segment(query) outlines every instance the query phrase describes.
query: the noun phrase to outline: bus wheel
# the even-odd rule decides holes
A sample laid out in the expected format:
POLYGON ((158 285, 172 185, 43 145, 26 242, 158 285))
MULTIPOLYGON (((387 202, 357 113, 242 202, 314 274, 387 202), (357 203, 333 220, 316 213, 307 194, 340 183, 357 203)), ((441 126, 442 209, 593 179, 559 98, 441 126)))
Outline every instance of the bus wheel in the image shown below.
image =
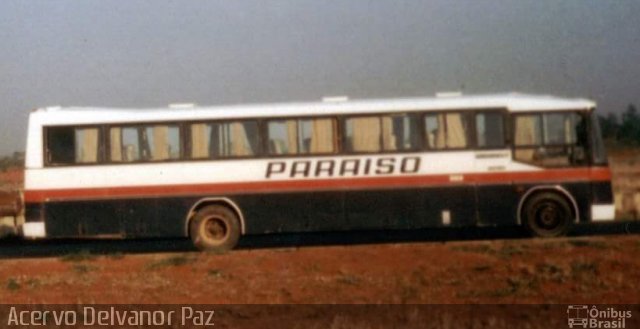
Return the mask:
POLYGON ((195 216, 190 223, 190 234, 192 241, 197 248, 204 251, 224 252, 233 249, 239 240, 240 234, 240 229, 239 222, 235 213, 226 207, 217 205, 211 205, 198 210, 195 216))
POLYGON ((571 226, 572 220, 572 212, 570 206, 564 198, 554 193, 542 193, 534 196, 526 202, 523 213, 524 226, 533 236, 542 237, 555 237, 565 235, 571 226))

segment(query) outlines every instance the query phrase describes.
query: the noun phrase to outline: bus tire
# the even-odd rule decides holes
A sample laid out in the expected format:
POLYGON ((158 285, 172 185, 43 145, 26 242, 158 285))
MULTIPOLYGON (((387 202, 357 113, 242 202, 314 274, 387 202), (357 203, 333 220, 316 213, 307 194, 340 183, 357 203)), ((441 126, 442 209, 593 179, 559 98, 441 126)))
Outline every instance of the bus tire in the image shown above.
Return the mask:
POLYGON ((240 236, 240 225, 236 214, 228 208, 220 205, 212 205, 204 207, 197 211, 189 226, 190 237, 195 247, 203 251, 224 252, 233 249, 236 245, 240 236))
POLYGON ((533 196, 527 201, 523 209, 523 225, 531 235, 544 238, 564 236, 570 228, 573 220, 571 207, 565 198, 555 193, 546 192, 548 193, 540 193, 533 196))

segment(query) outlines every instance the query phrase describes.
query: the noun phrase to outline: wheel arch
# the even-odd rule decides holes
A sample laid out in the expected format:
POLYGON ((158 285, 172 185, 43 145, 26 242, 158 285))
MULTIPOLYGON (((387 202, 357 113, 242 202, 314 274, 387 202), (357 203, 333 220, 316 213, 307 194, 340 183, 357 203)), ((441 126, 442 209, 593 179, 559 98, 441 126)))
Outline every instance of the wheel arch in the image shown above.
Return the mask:
POLYGON ((206 197, 208 198, 203 198, 194 203, 194 204, 189 210, 186 216, 185 223, 184 227, 186 236, 190 236, 189 230, 189 226, 191 221, 198 210, 206 206, 211 205, 220 205, 225 206, 231 209, 237 216, 240 223, 240 230, 241 235, 244 235, 246 230, 244 216, 239 206, 232 200, 226 197, 206 197))
POLYGON ((571 205, 573 211, 574 219, 573 217, 574 222, 578 222, 580 217, 578 205, 575 199, 569 191, 559 185, 546 185, 542 186, 536 186, 529 189, 520 199, 517 210, 517 224, 522 226, 522 214, 523 208, 526 203, 530 198, 539 193, 552 192, 558 194, 567 200, 571 205))

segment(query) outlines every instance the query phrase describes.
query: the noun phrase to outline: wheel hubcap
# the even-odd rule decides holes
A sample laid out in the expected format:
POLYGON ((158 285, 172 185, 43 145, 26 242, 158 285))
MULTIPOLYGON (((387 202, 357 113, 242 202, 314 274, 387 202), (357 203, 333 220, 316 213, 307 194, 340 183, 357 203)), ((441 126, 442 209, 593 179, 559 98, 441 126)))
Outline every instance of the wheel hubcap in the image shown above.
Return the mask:
POLYGON ((538 209, 536 216, 537 221, 539 226, 546 229, 552 229, 558 226, 562 221, 563 216, 562 212, 556 204, 549 202, 541 205, 538 209))
POLYGON ((204 225, 204 231, 207 237, 208 238, 214 240, 224 240, 228 233, 228 229, 224 221, 219 218, 212 217, 207 219, 204 225))

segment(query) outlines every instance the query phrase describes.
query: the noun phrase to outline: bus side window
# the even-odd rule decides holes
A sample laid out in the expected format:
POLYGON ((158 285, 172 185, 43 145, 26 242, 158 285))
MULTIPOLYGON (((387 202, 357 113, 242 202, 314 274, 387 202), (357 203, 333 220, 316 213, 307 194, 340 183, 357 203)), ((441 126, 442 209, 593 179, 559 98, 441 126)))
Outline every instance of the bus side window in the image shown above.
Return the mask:
POLYGON ((300 152, 304 154, 321 154, 334 153, 336 150, 337 141, 336 132, 336 123, 334 119, 330 118, 315 118, 313 119, 303 119, 298 121, 298 127, 299 131, 298 142, 300 146, 300 152))
POLYGON ((268 152, 271 155, 319 154, 333 153, 336 149, 336 123, 334 119, 330 118, 314 118, 312 119, 298 119, 272 120, 267 122, 267 130, 268 152))
POLYGON ((419 143, 419 138, 418 125, 415 115, 407 114, 401 114, 397 115, 387 115, 346 118, 345 122, 346 150, 354 152, 365 152, 370 153, 384 151, 406 151, 418 149, 419 143))
POLYGON ((382 127, 380 117, 374 116, 367 117, 361 117, 347 118, 345 122, 346 150, 353 152, 379 152, 381 149, 381 134, 382 127))
POLYGON ((444 149, 463 149, 468 147, 469 143, 469 129, 468 116, 461 113, 451 112, 449 113, 430 113, 425 115, 424 122, 426 137, 426 144, 428 148, 437 150, 444 149))
POLYGON ((109 153, 111 162, 122 162, 157 161, 176 160, 180 158, 181 154, 180 129, 178 125, 174 124, 153 124, 155 125, 120 127, 111 127, 109 132, 110 144, 110 148, 109 153))
POLYGON ((444 115, 432 114, 426 114, 424 120, 426 139, 426 144, 429 149, 441 149, 445 148, 444 119, 444 115))
POLYGON ((191 124, 189 128, 191 147, 189 157, 193 159, 227 158, 232 157, 244 157, 256 155, 259 149, 258 128, 257 121, 253 120, 245 121, 198 123, 191 124))
POLYGON ((211 152, 214 157, 244 157, 256 155, 258 152, 258 129, 256 121, 236 121, 228 123, 214 124, 213 127, 211 141, 212 141, 211 152))
POLYGON ((123 128, 112 128, 112 132, 115 129, 121 130, 120 144, 117 144, 112 141, 111 144, 111 151, 112 155, 115 151, 114 149, 120 149, 120 158, 117 160, 112 157, 110 161, 125 162, 135 162, 141 160, 140 151, 141 150, 140 143, 140 139, 137 127, 127 127, 123 128))
POLYGON ((99 128, 52 127, 47 129, 47 163, 57 165, 88 164, 99 162, 99 128))
POLYGON ((502 112, 493 111, 489 112, 476 113, 476 130, 478 147, 483 148, 501 148, 505 147, 504 121, 502 112))
POLYGON ((514 122, 515 128, 514 134, 515 160, 545 167, 555 167, 587 164, 587 137, 585 117, 575 112, 557 112, 555 113, 544 113, 516 115, 514 122))
POLYGON ((180 130, 178 125, 154 125, 145 127, 143 131, 139 132, 144 134, 144 149, 145 159, 151 161, 156 161, 175 160, 180 158, 181 151, 180 134, 180 130))
POLYGON ((297 120, 292 119, 288 120, 278 120, 268 121, 267 126, 268 146, 269 154, 273 155, 298 154, 298 143, 297 139, 298 131, 298 127, 297 120))
POLYGON ((419 142, 418 121, 414 115, 406 114, 401 115, 392 115, 382 117, 382 125, 383 149, 386 151, 405 151, 414 150, 419 147, 419 142))
POLYGON ((542 136, 541 115, 537 114, 533 114, 531 115, 519 115, 515 116, 514 143, 515 148, 514 157, 516 160, 528 163, 533 163, 536 156, 536 147, 542 144, 542 136))

